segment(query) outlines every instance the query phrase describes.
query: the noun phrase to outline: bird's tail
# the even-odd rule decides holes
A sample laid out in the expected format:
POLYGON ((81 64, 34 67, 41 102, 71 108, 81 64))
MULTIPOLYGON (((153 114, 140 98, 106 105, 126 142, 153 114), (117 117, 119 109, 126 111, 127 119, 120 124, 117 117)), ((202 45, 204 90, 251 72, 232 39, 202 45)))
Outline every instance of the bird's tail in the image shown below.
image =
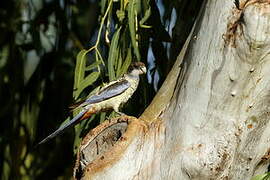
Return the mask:
POLYGON ((76 124, 82 119, 85 119, 83 118, 85 114, 87 111, 88 110, 83 110, 78 114, 71 120, 65 124, 61 126, 55 131, 44 139, 38 143, 38 145, 42 144, 55 137, 60 134, 66 129, 76 124))

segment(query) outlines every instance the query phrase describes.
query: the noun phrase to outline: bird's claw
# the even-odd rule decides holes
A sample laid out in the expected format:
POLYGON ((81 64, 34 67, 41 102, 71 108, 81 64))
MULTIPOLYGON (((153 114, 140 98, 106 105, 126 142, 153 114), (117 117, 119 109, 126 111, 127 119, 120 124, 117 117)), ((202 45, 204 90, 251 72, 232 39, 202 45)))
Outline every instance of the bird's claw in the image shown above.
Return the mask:
POLYGON ((121 116, 128 116, 126 114, 118 111, 115 112, 121 116))

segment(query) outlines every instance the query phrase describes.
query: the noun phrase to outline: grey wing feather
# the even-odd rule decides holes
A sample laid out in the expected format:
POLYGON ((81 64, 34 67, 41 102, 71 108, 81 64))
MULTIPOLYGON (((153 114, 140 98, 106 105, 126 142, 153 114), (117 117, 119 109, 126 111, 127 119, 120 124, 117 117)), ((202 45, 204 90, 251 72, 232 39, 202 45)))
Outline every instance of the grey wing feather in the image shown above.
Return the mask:
POLYGON ((116 96, 122 93, 127 90, 130 86, 130 84, 127 80, 123 79, 121 80, 111 84, 106 87, 105 87, 96 95, 94 95, 90 97, 84 102, 78 107, 80 107, 84 106, 88 104, 91 104, 100 102, 116 96))
POLYGON ((70 127, 78 123, 80 118, 85 114, 87 110, 84 110, 82 111, 78 114, 71 120, 65 124, 61 126, 55 131, 40 142, 37 144, 39 145, 44 143, 60 134, 66 129, 69 127, 70 127))

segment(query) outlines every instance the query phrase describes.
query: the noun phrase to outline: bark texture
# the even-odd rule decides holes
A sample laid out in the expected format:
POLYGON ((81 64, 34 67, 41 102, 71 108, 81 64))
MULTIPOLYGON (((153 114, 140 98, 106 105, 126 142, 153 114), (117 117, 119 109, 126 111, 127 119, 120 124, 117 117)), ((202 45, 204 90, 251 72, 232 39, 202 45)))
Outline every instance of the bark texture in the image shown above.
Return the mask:
MULTIPOLYGON (((241 180, 250 179, 253 175, 266 172, 269 165, 270 149, 270 61, 269 53, 270 49, 270 0, 259 0, 241 1, 239 7, 236 7, 233 0, 224 1, 218 0, 216 1, 207 1, 196 24, 188 49, 186 44, 179 56, 177 61, 162 87, 153 102, 139 119, 128 117, 122 117, 99 127, 101 129, 92 131, 82 144, 78 156, 75 174, 77 179, 152 179, 156 180, 161 179, 194 179, 198 180, 215 179, 224 179, 241 180), (95 144, 96 147, 106 141, 96 140, 106 128, 112 128, 112 132, 119 131, 121 136, 112 141, 111 146, 105 146, 101 153, 97 151, 88 154, 95 157, 87 158, 83 152, 86 148, 85 143, 95 144)), ((117 137, 117 133, 113 134, 110 139, 117 137)))

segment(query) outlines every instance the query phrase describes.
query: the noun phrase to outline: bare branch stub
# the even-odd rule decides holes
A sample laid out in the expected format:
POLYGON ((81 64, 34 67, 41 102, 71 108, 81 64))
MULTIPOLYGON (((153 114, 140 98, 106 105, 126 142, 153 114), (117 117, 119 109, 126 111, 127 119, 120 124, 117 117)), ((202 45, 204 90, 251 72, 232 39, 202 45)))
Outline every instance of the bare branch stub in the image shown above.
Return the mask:
POLYGON ((104 159, 104 153, 108 152, 117 142, 118 141, 123 139, 122 135, 124 134, 127 129, 127 127, 129 123, 129 118, 128 116, 120 117, 112 120, 110 121, 106 121, 102 124, 89 132, 83 140, 78 151, 76 163, 74 169, 74 178, 76 179, 80 179, 83 175, 83 173, 86 167, 94 163, 93 161, 97 159, 104 159))

